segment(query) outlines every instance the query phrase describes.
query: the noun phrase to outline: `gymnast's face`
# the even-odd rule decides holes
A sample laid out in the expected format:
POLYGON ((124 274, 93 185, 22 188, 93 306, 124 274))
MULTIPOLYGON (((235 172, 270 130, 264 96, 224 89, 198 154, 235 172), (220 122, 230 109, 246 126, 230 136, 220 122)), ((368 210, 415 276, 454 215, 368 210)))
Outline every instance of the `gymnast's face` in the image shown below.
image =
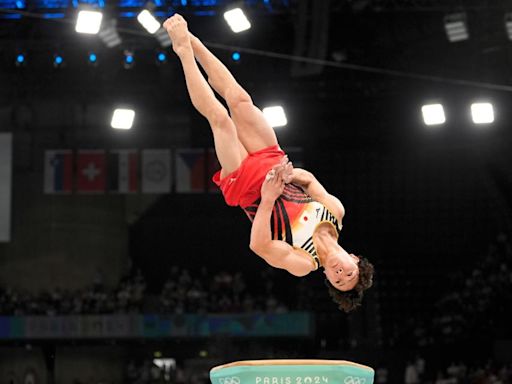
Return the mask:
POLYGON ((342 250, 328 256, 324 266, 324 273, 331 284, 340 291, 348 291, 354 288, 359 279, 359 269, 358 265, 359 261, 358 257, 343 250, 342 250))

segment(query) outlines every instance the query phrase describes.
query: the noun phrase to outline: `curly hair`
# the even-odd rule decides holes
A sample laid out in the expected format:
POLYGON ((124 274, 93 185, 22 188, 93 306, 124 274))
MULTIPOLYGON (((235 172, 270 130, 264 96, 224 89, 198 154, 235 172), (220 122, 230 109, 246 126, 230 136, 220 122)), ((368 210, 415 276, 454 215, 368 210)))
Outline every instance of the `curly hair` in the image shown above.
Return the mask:
POLYGON ((361 305, 364 291, 372 286, 373 282, 374 267, 366 258, 359 256, 359 261, 358 265, 359 269, 359 279, 354 288, 348 291, 341 291, 336 288, 325 278, 325 283, 328 288, 329 294, 335 303, 337 303, 339 309, 347 313, 352 311, 361 305))

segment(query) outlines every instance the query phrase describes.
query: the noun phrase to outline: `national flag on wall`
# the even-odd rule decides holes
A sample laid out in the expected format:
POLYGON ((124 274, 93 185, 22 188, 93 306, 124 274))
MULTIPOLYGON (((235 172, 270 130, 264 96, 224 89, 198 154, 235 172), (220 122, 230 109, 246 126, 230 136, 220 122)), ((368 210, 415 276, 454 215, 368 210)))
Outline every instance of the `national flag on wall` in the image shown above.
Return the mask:
POLYGON ((46 150, 45 153, 44 178, 44 192, 48 194, 71 193, 73 185, 73 155, 71 150, 46 150))
POLYGON ((142 192, 147 193, 169 193, 171 190, 171 153, 169 149, 148 149, 142 151, 142 192))
POLYGON ((138 191, 139 180, 138 177, 138 152, 134 149, 127 149, 125 150, 114 150, 109 153, 108 158, 108 188, 110 192, 125 193, 134 193, 138 191))
POLYGON ((106 183, 106 177, 105 150, 79 150, 77 156, 77 163, 76 186, 77 192, 82 193, 101 193, 105 191, 106 183))
POLYGON ((208 192, 215 193, 219 193, 220 191, 219 187, 215 184, 212 180, 214 173, 221 170, 221 166, 219 162, 214 149, 210 147, 207 152, 207 188, 208 192))
POLYGON ((183 148, 176 150, 176 158, 175 162, 176 166, 176 192, 181 193, 201 193, 205 192, 205 183, 206 177, 205 173, 206 167, 206 161, 205 150, 201 148, 183 148))

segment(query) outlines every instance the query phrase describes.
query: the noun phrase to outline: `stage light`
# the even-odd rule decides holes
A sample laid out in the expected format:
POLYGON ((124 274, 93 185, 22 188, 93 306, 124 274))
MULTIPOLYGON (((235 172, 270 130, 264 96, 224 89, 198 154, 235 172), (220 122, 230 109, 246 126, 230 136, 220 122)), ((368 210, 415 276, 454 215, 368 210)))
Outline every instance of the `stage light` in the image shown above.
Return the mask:
POLYGON ((167 61, 167 57, 166 53, 162 51, 157 51, 155 59, 156 59, 156 63, 159 65, 165 64, 167 61))
POLYGON ((434 125, 439 125, 445 123, 446 120, 443 106, 440 104, 428 104, 430 105, 425 105, 421 107, 424 123, 429 126, 434 125))
POLYGON ((463 13, 457 13, 444 16, 444 21, 445 29, 449 42, 457 42, 469 39, 469 33, 467 27, 466 15, 463 13))
POLYGON ((55 54, 53 60, 53 65, 55 68, 59 68, 60 67, 64 64, 64 60, 62 56, 59 54, 55 54))
POLYGON ((26 61, 26 59, 25 55, 26 54, 21 53, 17 54, 15 61, 16 66, 20 67, 25 65, 26 61))
POLYGON ((94 67, 97 66, 98 62, 98 58, 97 54, 93 52, 89 52, 87 57, 87 61, 89 65, 94 67))
POLYGON ((116 20, 112 19, 102 28, 98 35, 103 42, 108 48, 112 48, 121 44, 122 41, 116 29, 116 20))
POLYGON ((231 56, 232 60, 236 62, 240 61, 241 57, 240 53, 238 52, 233 52, 231 56))
POLYGON ((93 11, 87 11, 83 10, 79 11, 75 28, 76 32, 80 33, 91 34, 96 34, 99 32, 103 15, 101 12, 93 11))
POLYGON ((488 124, 494 122, 494 114, 493 107, 491 103, 481 102, 483 103, 472 103, 471 108, 472 119, 475 124, 488 124))
POLYGON ((272 127, 278 127, 285 126, 287 123, 287 119, 284 110, 281 106, 271 106, 273 107, 269 107, 263 108, 263 113, 267 121, 271 126, 272 127))
POLYGON ((133 52, 128 50, 125 50, 124 53, 124 59, 123 64, 126 69, 129 69, 133 67, 135 63, 135 58, 133 52))
POLYGON ((224 13, 224 18, 234 33, 238 33, 250 29, 251 25, 241 8, 236 8, 231 10, 224 13))
POLYGON ((508 40, 512 40, 512 13, 509 13, 505 14, 505 26, 508 38, 510 39, 508 40))
POLYGON ((150 12, 146 9, 145 9, 139 13, 137 17, 137 19, 139 22, 149 33, 154 34, 159 30, 161 26, 160 24, 150 12))
POLYGON ((53 12, 51 13, 44 13, 42 14, 44 19, 60 19, 65 17, 65 13, 61 12, 56 12, 58 13, 53 12))
POLYGON ((125 129, 127 130, 132 128, 133 123, 135 115, 135 111, 130 109, 115 109, 113 113, 111 123, 111 127, 115 129, 125 129))
POLYGON ((157 40, 161 46, 163 48, 171 47, 172 43, 169 36, 167 31, 163 28, 159 28, 155 33, 154 35, 157 40))

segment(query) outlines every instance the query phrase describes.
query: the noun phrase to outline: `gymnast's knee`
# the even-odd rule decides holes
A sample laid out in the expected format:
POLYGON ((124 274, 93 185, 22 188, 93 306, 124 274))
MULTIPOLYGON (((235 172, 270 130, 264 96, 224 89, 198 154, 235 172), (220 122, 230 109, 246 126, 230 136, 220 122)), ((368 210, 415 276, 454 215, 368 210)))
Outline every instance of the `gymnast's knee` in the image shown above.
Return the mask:
POLYGON ((238 85, 230 87, 226 90, 225 99, 231 112, 237 109, 237 108, 253 104, 252 99, 248 93, 248 92, 244 90, 241 86, 237 84, 238 85))
POLYGON ((227 111, 223 108, 219 108, 217 109, 212 109, 208 114, 207 118, 212 129, 214 130, 227 129, 231 128, 231 119, 227 111))

